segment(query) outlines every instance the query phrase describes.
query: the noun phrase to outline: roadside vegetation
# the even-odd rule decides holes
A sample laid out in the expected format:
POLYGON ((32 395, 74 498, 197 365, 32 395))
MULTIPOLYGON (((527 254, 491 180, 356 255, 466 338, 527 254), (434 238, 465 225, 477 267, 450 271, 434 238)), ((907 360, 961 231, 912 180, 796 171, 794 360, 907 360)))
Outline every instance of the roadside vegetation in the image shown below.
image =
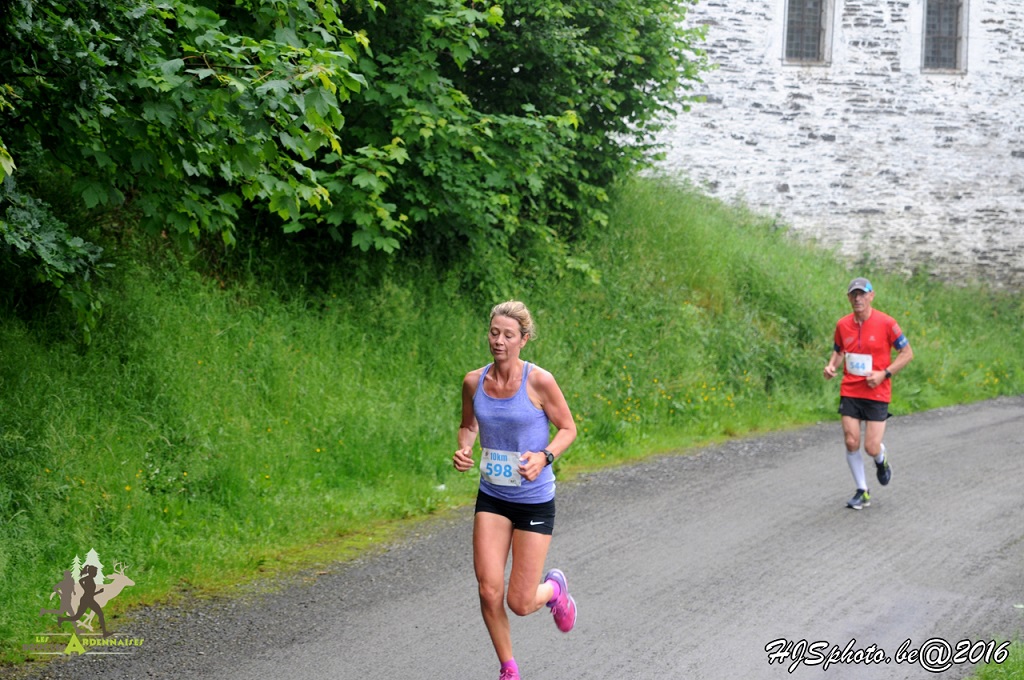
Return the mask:
POLYGON ((1007 657, 1001 663, 991 662, 979 668, 975 674, 971 676, 970 680, 1016 680, 1024 677, 1024 644, 1019 641, 1014 643, 1009 647, 1007 657))
MULTIPOLYGON (((462 374, 489 361, 484 331, 491 300, 467 291, 457 275, 439 276, 429 268, 380 263, 360 276, 337 274, 307 281, 285 263, 286 252, 232 278, 216 278, 172 249, 122 245, 106 284, 121 292, 84 350, 53 316, 0 317, 0 570, 18 582, 0 593, 5 661, 20 659, 20 646, 44 624, 38 613, 64 568, 91 549, 126 564, 135 583, 110 604, 111 615, 136 605, 215 591, 271 573, 341 558, 375 543, 398 523, 467 504, 477 481, 451 469, 462 374)), ((876 306, 899 317, 918 358, 900 376, 892 411, 898 414, 1024 392, 1024 301, 1021 296, 937 283, 924 273, 905 279, 864 265, 852 268, 833 255, 793 239, 780 224, 727 207, 663 180, 632 180, 613 196, 608 227, 585 244, 601 282, 579 275, 537 279, 510 293, 532 307, 540 330, 524 355, 556 374, 578 421, 580 436, 558 467, 563 480, 580 471, 670 451, 682 453, 713 441, 836 418, 837 384, 820 378, 835 320, 847 311, 845 285, 853 274, 870 276, 877 289, 876 306)))

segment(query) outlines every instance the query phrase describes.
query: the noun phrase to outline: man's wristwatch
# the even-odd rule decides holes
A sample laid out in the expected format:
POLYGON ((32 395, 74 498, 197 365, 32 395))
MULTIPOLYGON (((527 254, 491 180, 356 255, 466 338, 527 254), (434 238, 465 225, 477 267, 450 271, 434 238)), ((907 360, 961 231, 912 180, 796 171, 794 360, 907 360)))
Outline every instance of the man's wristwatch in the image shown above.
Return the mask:
POLYGON ((886 379, 891 379, 892 375, 891 371, 887 369, 885 371, 885 375, 886 379))
POLYGON ((546 460, 546 466, 550 465, 555 461, 555 456, 552 452, 547 449, 544 449, 543 452, 545 456, 546 460))

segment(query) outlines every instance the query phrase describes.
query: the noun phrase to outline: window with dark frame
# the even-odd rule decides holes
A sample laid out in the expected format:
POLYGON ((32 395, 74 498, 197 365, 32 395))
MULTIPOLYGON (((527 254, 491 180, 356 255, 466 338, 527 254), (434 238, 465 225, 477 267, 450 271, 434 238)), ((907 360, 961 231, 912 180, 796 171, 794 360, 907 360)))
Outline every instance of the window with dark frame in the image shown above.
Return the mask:
POLYGON ((825 61, 825 0, 788 0, 787 9, 785 48, 785 58, 789 61, 819 63, 825 61))
POLYGON ((963 0, 928 0, 926 5, 923 67, 927 69, 944 70, 956 70, 962 68, 960 61, 962 32, 963 0))

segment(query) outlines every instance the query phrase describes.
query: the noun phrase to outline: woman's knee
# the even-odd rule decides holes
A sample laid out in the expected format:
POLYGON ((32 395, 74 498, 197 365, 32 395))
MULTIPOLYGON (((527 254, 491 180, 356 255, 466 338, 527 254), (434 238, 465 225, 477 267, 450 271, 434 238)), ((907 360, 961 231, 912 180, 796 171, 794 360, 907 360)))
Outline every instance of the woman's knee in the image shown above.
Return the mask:
POLYGON ((532 613, 538 609, 536 601, 537 597, 535 591, 531 592, 520 592, 509 590, 507 602, 509 609, 518 616, 526 616, 532 613))
POLYGON ((499 608, 503 606, 504 592, 504 584, 497 585, 481 582, 478 587, 479 598, 482 606, 493 608, 499 608))

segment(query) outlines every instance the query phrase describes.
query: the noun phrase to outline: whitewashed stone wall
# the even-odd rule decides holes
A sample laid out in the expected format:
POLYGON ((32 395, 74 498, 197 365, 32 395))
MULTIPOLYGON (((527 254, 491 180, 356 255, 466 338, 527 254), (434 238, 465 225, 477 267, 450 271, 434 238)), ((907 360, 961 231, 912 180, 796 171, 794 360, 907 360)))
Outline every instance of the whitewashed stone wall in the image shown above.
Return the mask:
POLYGON ((667 145, 662 171, 689 179, 712 195, 775 216, 801 234, 857 262, 876 261, 907 273, 922 265, 945 280, 979 280, 1024 290, 1024 2, 1020 0, 968 0, 967 67, 959 74, 924 73, 921 67, 924 0, 835 0, 831 63, 827 66, 797 66, 783 63, 784 0, 704 0, 688 13, 687 22, 708 25, 708 53, 719 68, 706 76, 701 92, 708 99, 681 115, 660 140, 667 145))

